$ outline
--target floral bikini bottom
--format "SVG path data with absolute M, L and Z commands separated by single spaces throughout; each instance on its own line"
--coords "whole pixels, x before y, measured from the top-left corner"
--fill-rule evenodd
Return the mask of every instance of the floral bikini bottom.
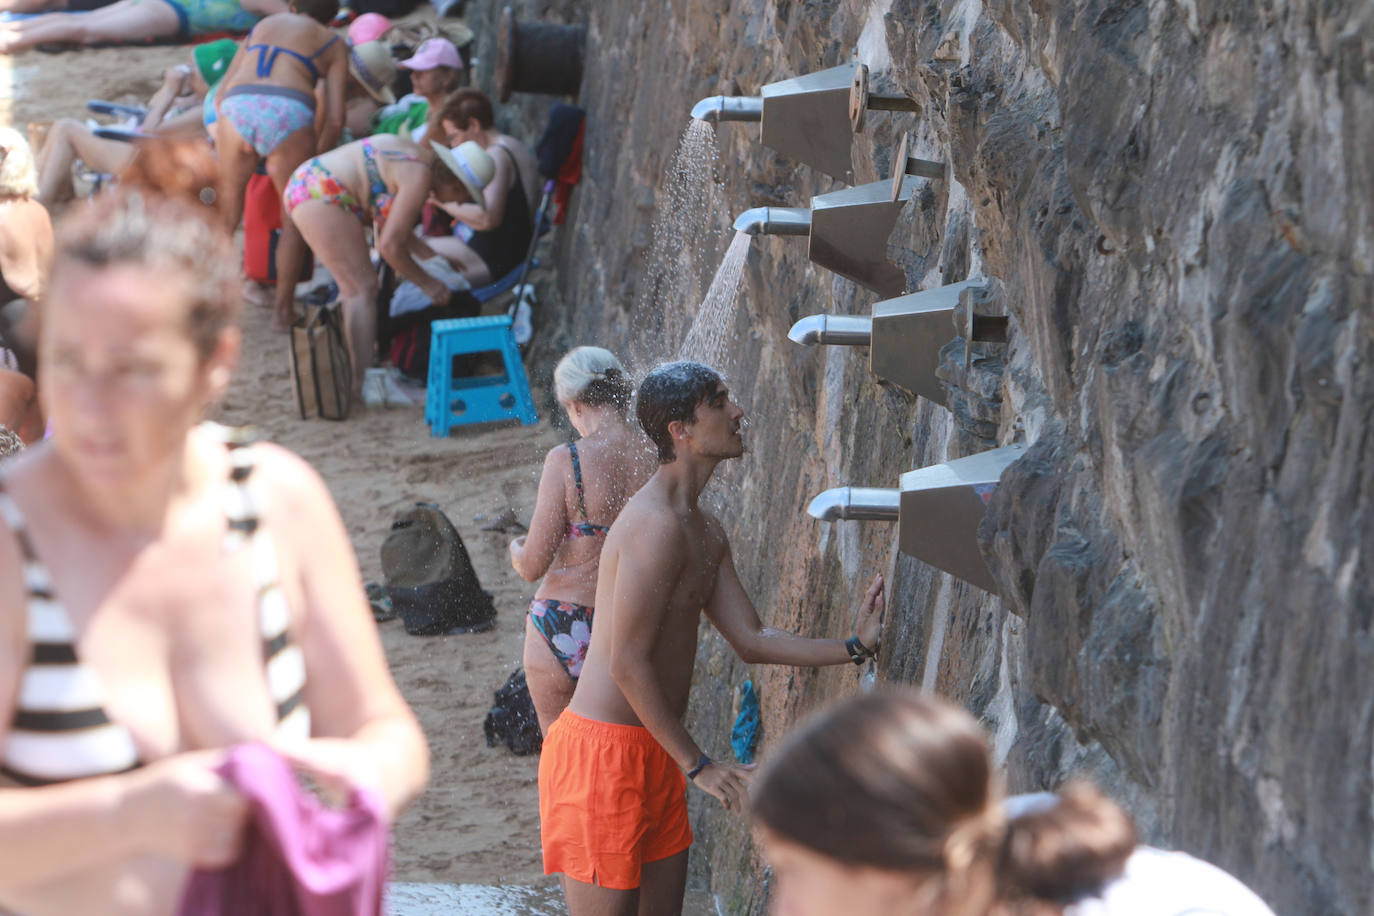
M 574 681 L 579 678 L 586 655 L 591 637 L 593 608 L 553 599 L 534 599 L 530 606 L 530 618 L 535 628 L 543 637 L 557 659 Z

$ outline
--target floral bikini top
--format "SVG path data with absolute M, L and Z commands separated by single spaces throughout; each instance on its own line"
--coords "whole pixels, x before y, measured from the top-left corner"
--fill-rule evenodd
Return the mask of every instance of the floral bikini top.
M 571 455 L 577 501 L 577 508 L 580 520 L 576 522 L 570 522 L 567 527 L 567 537 L 572 538 L 596 536 L 603 536 L 610 530 L 610 526 L 598 525 L 589 521 L 585 506 L 585 499 L 583 482 L 578 451 L 575 443 L 569 443 L 569 450 Z
M 126 771 L 142 766 L 132 735 L 125 726 L 111 719 L 105 711 L 103 688 L 94 671 L 82 663 L 76 653 L 76 630 L 55 593 L 51 575 L 36 555 L 20 509 L 5 491 L 0 477 L 0 513 L 19 543 L 27 592 L 27 634 L 32 651 L 21 679 L 11 724 L 0 750 L 0 782 L 34 786 Z M 280 585 L 274 546 L 261 524 L 247 481 L 253 470 L 252 450 L 230 430 L 220 427 L 230 451 L 231 476 L 225 491 L 228 528 L 226 547 L 247 544 L 252 554 L 265 673 L 278 722 L 277 735 L 310 736 L 310 714 L 304 702 L 305 664 L 302 650 L 289 639 L 290 612 Z

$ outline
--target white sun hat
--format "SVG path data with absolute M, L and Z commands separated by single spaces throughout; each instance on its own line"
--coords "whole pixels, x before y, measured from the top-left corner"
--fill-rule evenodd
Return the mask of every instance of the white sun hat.
M 432 140 L 431 146 L 436 154 L 449 170 L 455 174 L 463 184 L 476 204 L 485 211 L 484 189 L 494 176 L 496 168 L 494 160 L 476 141 L 467 141 L 452 149 Z

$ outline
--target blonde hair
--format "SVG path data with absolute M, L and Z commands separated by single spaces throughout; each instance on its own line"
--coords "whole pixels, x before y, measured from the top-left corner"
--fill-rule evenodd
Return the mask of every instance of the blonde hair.
M 20 131 L 11 127 L 0 127 L 0 197 L 33 197 L 38 190 L 34 157 L 28 141 Z
M 562 403 L 578 402 L 590 406 L 614 405 L 622 411 L 627 410 L 633 394 L 633 384 L 626 370 L 613 353 L 601 347 L 584 346 L 575 348 L 564 356 L 556 366 L 553 374 L 556 397 Z

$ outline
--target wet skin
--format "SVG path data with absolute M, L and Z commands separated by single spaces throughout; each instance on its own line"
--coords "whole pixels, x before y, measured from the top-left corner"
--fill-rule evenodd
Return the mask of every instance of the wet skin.
M 719 521 L 698 506 L 698 497 L 720 461 L 743 455 L 742 411 L 722 383 L 696 408 L 693 423 L 674 421 L 668 426 L 676 453 L 627 504 L 606 538 L 596 596 L 597 619 L 583 672 L 568 710 L 592 720 L 645 727 L 684 771 L 695 767 L 703 750 L 682 725 L 691 685 L 700 615 L 703 611 L 745 662 L 809 666 L 847 663 L 850 659 L 841 639 L 810 639 L 763 626 L 737 575 L 727 538 Z M 685 854 L 655 864 L 674 874 L 659 874 L 647 865 L 640 891 L 613 891 L 565 879 L 569 907 L 574 916 L 591 913 L 677 912 L 682 902 L 678 871 L 686 864 Z M 693 784 L 717 798 L 730 811 L 744 811 L 752 768 L 714 762 L 700 771 Z M 867 646 L 876 646 L 881 627 L 882 583 L 879 576 L 868 591 L 859 614 L 857 633 Z

